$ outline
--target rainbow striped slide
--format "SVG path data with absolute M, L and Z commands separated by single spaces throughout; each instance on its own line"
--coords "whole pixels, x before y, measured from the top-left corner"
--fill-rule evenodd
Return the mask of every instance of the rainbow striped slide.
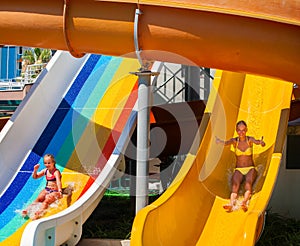
M 80 240 L 82 225 L 86 220 L 100 201 L 105 190 L 116 170 L 118 164 L 122 158 L 122 153 L 128 141 L 130 132 L 134 129 L 136 112 L 134 108 L 137 98 L 137 77 L 128 73 L 139 69 L 138 60 L 89 54 L 79 59 L 74 58 L 67 53 L 58 51 L 42 73 L 28 96 L 24 100 L 11 119 L 5 126 L 0 135 L 0 167 L 2 171 L 0 175 L 0 245 L 59 245 L 63 243 L 74 245 Z M 58 169 L 62 172 L 63 187 L 68 187 L 71 192 L 50 208 L 43 218 L 34 221 L 23 219 L 19 212 L 34 200 L 45 185 L 45 179 L 35 180 L 31 178 L 33 167 L 37 162 L 43 166 L 42 158 L 45 153 L 51 153 L 55 155 Z

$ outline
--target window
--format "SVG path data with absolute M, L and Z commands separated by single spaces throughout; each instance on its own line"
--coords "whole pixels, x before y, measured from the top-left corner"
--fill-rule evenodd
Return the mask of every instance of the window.
M 287 141 L 286 163 L 286 169 L 300 169 L 300 147 L 299 149 L 300 143 L 300 126 L 290 126 L 288 130 Z

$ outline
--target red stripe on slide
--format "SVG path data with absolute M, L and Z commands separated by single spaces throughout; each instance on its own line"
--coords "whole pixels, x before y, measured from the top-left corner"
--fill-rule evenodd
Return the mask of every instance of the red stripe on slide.
M 77 199 L 78 200 L 91 186 L 94 182 L 95 180 L 91 177 L 90 177 L 86 184 L 81 192 L 81 193 Z
M 108 138 L 100 156 L 95 167 L 96 168 L 100 168 L 100 170 L 102 170 L 106 164 L 115 147 L 118 140 L 131 112 L 133 107 L 137 100 L 137 93 L 138 83 L 136 82 L 131 92 L 117 121 Z M 98 173 L 94 175 L 92 174 L 82 191 L 78 199 L 87 191 L 94 182 L 97 177 L 98 177 L 99 173 Z

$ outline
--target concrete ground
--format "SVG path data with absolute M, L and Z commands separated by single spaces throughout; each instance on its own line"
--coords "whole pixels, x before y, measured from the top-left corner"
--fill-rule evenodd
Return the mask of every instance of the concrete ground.
M 83 239 L 76 245 L 79 246 L 129 246 L 130 244 L 130 240 L 112 239 Z

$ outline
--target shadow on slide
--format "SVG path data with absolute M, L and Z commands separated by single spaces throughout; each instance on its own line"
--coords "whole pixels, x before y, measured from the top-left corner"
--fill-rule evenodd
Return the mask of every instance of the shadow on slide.
M 292 90 L 292 83 L 261 77 L 230 72 L 218 71 L 216 75 L 211 94 L 196 139 L 194 143 L 198 143 L 200 137 L 200 145 L 194 144 L 191 149 L 179 173 L 171 185 L 161 197 L 153 203 L 141 210 L 136 216 L 132 229 L 131 245 L 161 245 L 165 246 L 170 245 L 254 245 L 262 229 L 263 217 L 274 186 L 281 157 L 289 114 L 289 109 Z M 254 185 L 254 191 L 247 213 L 240 210 L 229 213 L 225 212 L 222 206 L 227 203 L 230 195 L 230 176 L 235 163 L 233 149 L 215 144 L 215 135 L 225 140 L 234 136 L 236 122 L 242 119 L 248 123 L 248 134 L 257 138 L 264 136 L 266 147 L 254 146 L 254 162 L 258 169 L 258 177 Z

